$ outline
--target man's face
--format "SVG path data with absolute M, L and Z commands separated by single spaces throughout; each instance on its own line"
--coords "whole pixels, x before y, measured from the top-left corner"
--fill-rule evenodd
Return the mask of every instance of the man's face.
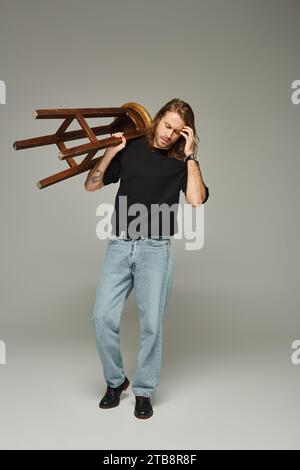
M 169 111 L 164 114 L 159 123 L 156 129 L 154 139 L 154 145 L 159 148 L 166 149 L 170 148 L 181 136 L 180 132 L 185 125 L 185 123 L 182 119 L 178 113 Z

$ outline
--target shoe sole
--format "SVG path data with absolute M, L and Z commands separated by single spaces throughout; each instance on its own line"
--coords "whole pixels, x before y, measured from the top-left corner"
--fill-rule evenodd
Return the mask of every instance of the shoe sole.
M 153 412 L 149 415 L 143 415 L 145 416 L 140 415 L 135 412 L 134 411 L 134 416 L 137 418 L 142 419 L 146 419 L 150 418 L 153 414 Z
M 118 402 L 112 405 L 100 405 L 99 403 L 99 408 L 104 409 L 109 409 L 119 406 L 120 402 L 120 398 L 123 391 L 126 391 L 130 383 L 129 381 L 126 385 L 125 384 L 122 390 L 121 390 Z

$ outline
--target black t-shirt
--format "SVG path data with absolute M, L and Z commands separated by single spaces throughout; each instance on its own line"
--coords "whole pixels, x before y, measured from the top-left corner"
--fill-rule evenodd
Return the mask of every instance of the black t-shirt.
M 156 148 L 152 150 L 148 145 L 146 136 L 144 135 L 127 142 L 125 147 L 116 154 L 105 171 L 102 184 L 106 185 L 120 181 L 120 185 L 115 198 L 115 206 L 112 218 L 112 233 L 117 236 L 121 236 L 121 231 L 125 232 L 125 238 L 134 238 L 169 235 L 170 236 L 177 232 L 177 213 L 179 201 L 180 191 L 186 192 L 187 178 L 187 163 L 168 156 L 168 150 Z M 144 204 L 148 212 L 141 212 L 132 204 Z M 208 199 L 209 193 L 206 185 L 206 198 L 204 202 Z M 121 201 L 120 196 L 128 196 Z M 135 232 L 129 230 L 132 223 L 132 228 Z M 166 204 L 165 210 L 162 204 Z M 129 212 L 130 207 L 133 212 Z M 139 235 L 134 234 L 139 231 Z

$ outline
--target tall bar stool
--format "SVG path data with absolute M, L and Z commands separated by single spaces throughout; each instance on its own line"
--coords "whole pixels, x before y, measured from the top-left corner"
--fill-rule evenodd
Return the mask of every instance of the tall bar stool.
M 89 170 L 94 167 L 103 156 L 93 158 L 99 150 L 115 146 L 121 143 L 123 139 L 112 136 L 101 140 L 96 137 L 98 136 L 120 132 L 124 132 L 124 136 L 128 141 L 145 134 L 147 127 L 151 124 L 152 119 L 148 111 L 140 104 L 133 102 L 128 102 L 119 107 L 103 108 L 82 108 L 60 109 L 47 109 L 37 110 L 33 112 L 33 117 L 37 119 L 63 119 L 62 123 L 55 134 L 47 135 L 24 140 L 15 141 L 13 144 L 14 150 L 20 150 L 47 145 L 56 144 L 59 150 L 58 156 L 60 160 L 65 160 L 70 167 L 37 182 L 38 189 L 42 189 L 49 186 Z M 90 127 L 86 120 L 88 118 L 99 118 L 114 117 L 114 120 L 110 124 L 93 127 Z M 79 139 L 87 139 L 91 142 L 67 148 L 65 142 Z M 79 130 L 66 131 L 73 121 L 77 121 L 79 125 Z M 76 162 L 74 157 L 86 155 L 80 163 Z

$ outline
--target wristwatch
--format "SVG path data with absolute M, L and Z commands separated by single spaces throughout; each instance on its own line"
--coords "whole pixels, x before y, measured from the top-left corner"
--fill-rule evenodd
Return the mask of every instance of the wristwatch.
M 191 155 L 185 157 L 184 160 L 184 162 L 187 162 L 189 160 L 193 160 L 197 162 L 198 164 L 199 162 L 199 161 L 195 153 L 194 153 L 190 154 Z

